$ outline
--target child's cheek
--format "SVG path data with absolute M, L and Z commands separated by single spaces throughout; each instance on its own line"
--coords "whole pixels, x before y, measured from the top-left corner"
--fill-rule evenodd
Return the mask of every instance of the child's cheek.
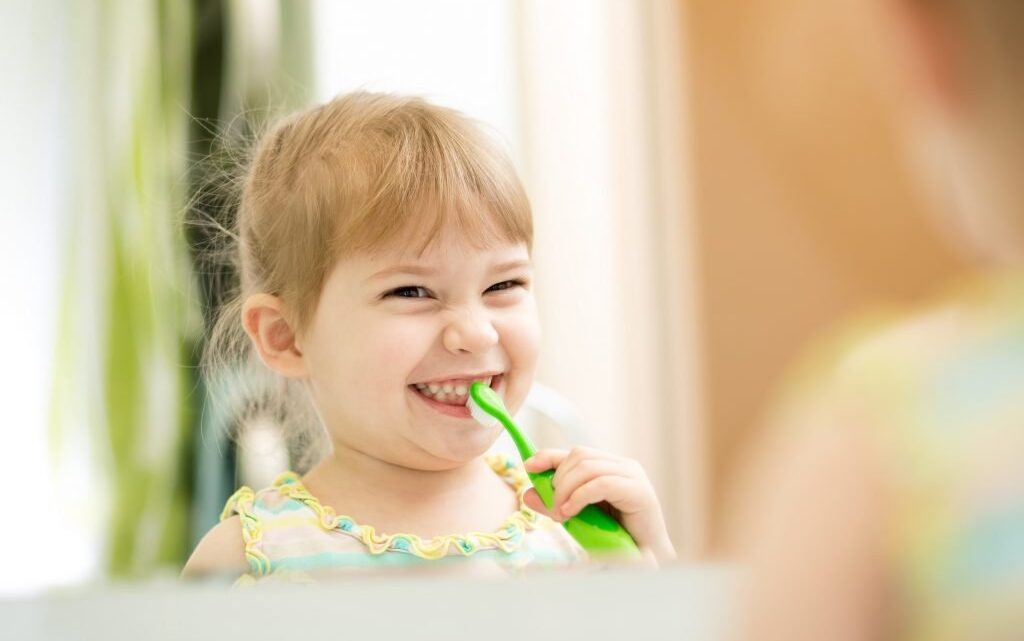
M 515 309 L 502 331 L 508 335 L 509 356 L 522 367 L 528 367 L 535 363 L 538 357 L 542 336 L 542 332 L 539 317 L 532 296 Z
M 389 319 L 379 323 L 358 339 L 364 356 L 357 368 L 359 375 L 372 382 L 375 389 L 371 393 L 389 394 L 413 382 L 408 379 L 430 347 L 431 342 L 419 324 L 409 319 Z
M 506 403 L 516 410 L 520 406 L 532 385 L 538 359 L 542 334 L 539 319 L 532 307 L 524 307 L 507 316 L 498 328 L 504 350 L 509 360 L 512 376 L 509 381 L 509 386 L 506 392 Z

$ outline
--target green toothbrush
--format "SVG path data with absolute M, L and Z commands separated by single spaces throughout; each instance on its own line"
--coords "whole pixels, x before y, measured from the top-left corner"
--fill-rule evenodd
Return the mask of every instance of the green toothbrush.
M 565 521 L 563 525 L 570 535 L 588 552 L 596 556 L 639 556 L 639 549 L 630 535 L 613 517 L 596 505 L 587 505 L 578 514 Z M 481 381 L 471 383 L 467 405 L 473 417 L 483 426 L 492 426 L 498 421 L 504 426 L 514 442 L 521 457 L 525 461 L 536 453 L 536 447 L 519 429 L 512 420 L 499 396 L 489 387 Z M 554 469 L 538 473 L 527 472 L 533 485 L 546 507 L 551 508 L 554 491 L 552 480 Z

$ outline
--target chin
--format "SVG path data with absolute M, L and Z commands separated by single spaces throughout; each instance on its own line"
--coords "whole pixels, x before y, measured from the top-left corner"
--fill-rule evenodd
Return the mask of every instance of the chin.
M 449 464 L 446 469 L 458 467 L 481 457 L 491 448 L 498 439 L 501 433 L 499 428 L 486 428 L 480 427 L 481 435 L 470 437 L 458 443 L 448 443 L 439 447 L 427 449 L 429 453 L 441 462 Z

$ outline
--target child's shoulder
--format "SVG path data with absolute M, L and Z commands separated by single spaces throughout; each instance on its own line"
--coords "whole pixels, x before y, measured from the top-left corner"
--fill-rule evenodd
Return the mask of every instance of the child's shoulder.
M 195 577 L 214 574 L 242 574 L 248 569 L 242 532 L 241 519 L 237 514 L 223 520 L 211 529 L 201 540 L 182 571 L 182 577 Z
M 183 569 L 182 576 L 188 577 L 215 574 L 235 574 L 248 572 L 251 562 L 251 550 L 247 549 L 247 542 L 258 537 L 261 517 L 268 510 L 272 513 L 278 510 L 280 503 L 289 501 L 292 491 L 302 487 L 298 474 L 288 471 L 280 474 L 269 487 L 256 491 L 247 486 L 240 487 L 227 501 L 218 524 L 209 530 L 199 543 Z

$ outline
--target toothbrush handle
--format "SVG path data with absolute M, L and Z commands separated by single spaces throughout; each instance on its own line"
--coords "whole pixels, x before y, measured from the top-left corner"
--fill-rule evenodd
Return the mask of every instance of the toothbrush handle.
M 639 550 L 631 535 L 609 514 L 596 505 L 587 505 L 576 515 L 565 521 L 563 525 L 570 535 L 588 552 L 596 556 L 639 556 Z M 554 469 L 538 473 L 528 473 L 533 485 L 546 507 L 551 508 L 554 492 L 552 481 Z

